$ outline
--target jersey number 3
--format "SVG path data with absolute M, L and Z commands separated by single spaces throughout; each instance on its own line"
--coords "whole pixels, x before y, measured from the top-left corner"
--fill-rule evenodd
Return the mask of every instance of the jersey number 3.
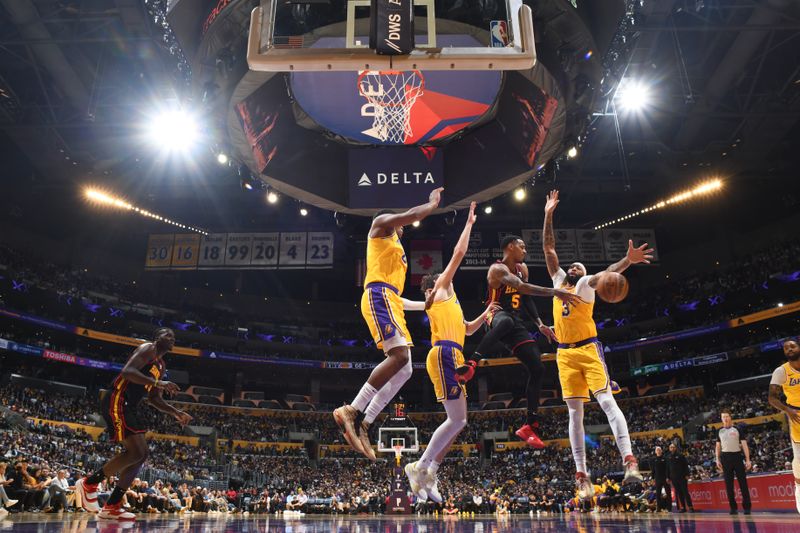
M 562 303 L 562 316 L 564 316 L 565 317 L 570 315 L 570 307 L 568 303 Z

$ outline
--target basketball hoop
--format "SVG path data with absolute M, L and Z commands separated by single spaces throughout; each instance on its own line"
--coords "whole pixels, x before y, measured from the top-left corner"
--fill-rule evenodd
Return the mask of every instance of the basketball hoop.
M 402 451 L 404 447 L 401 443 L 400 445 L 395 445 L 391 447 L 394 449 L 396 464 L 398 466 L 400 466 L 401 460 Z
M 378 71 L 367 70 L 360 72 L 357 83 L 359 94 L 375 107 L 374 112 L 372 130 L 375 135 L 383 141 L 387 141 L 403 145 L 405 139 L 413 135 L 410 120 L 410 112 L 418 97 L 423 94 L 424 86 L 424 77 L 421 71 L 416 70 L 408 71 Z

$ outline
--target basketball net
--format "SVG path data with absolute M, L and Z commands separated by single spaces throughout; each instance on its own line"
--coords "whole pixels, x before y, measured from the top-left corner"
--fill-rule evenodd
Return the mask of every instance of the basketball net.
M 401 458 L 403 446 L 401 445 L 396 445 L 392 447 L 394 448 L 396 465 L 398 468 L 401 464 Z
M 358 86 L 359 94 L 366 98 L 368 102 L 374 106 L 372 133 L 382 140 L 400 144 L 404 143 L 405 139 L 413 135 L 410 120 L 410 112 L 418 97 L 423 94 L 424 86 L 424 75 L 419 71 L 373 71 L 367 70 L 361 72 L 358 77 Z

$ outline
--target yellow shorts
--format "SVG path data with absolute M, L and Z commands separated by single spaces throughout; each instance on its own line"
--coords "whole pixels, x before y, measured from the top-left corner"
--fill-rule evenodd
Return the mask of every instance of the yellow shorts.
M 464 364 L 464 357 L 462 351 L 457 344 L 444 341 L 433 346 L 427 355 L 426 366 L 429 377 L 433 385 L 436 398 L 438 402 L 457 399 L 462 396 L 466 397 L 466 386 L 457 382 L 455 369 Z
M 361 312 L 368 326 L 373 339 L 378 348 L 387 352 L 391 349 L 398 346 L 412 346 L 413 344 L 405 322 L 402 300 L 399 295 L 386 284 L 372 283 L 363 292 L 361 302 Z
M 797 424 L 787 417 L 789 425 L 790 436 L 793 443 L 800 444 L 800 424 Z
M 598 341 L 575 348 L 558 348 L 557 353 L 557 364 L 563 399 L 581 398 L 588 401 L 590 391 L 594 395 L 611 389 L 611 381 L 605 363 L 601 344 Z

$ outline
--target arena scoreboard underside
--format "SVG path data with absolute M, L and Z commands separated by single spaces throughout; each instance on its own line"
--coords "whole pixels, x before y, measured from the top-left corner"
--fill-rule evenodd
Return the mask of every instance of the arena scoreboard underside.
M 318 269 L 333 268 L 334 239 L 332 232 L 270 232 L 266 233 L 217 233 L 202 235 L 192 233 L 180 234 L 153 234 L 149 236 L 145 261 L 145 269 L 152 270 L 269 269 Z

